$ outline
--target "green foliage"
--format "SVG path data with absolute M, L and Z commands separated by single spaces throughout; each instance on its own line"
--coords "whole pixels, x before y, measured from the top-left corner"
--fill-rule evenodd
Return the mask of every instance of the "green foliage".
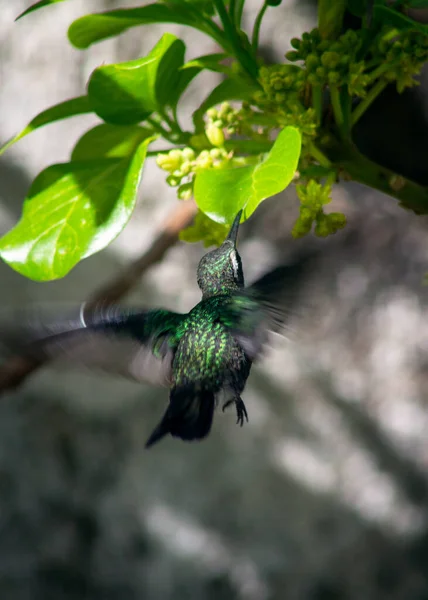
M 219 223 L 231 223 L 239 210 L 244 209 L 244 219 L 249 217 L 263 200 L 284 190 L 293 179 L 297 167 L 301 145 L 301 136 L 298 130 L 292 127 L 287 127 L 278 136 L 270 151 L 261 161 L 254 165 L 242 166 L 235 168 L 228 168 L 227 162 L 217 169 L 211 168 L 200 170 L 196 177 L 194 189 L 195 200 L 199 208 L 213 220 Z
M 98 14 L 92 14 L 79 18 L 71 24 L 68 33 L 70 42 L 78 49 L 85 49 L 95 43 L 107 38 L 118 35 L 133 27 L 161 23 L 172 23 L 190 26 L 208 34 L 223 46 L 229 47 L 226 39 L 219 28 L 202 12 L 198 12 L 191 2 L 183 2 L 155 3 L 137 8 L 113 10 Z
M 18 134 L 0 149 L 0 153 L 33 131 L 52 122 L 85 113 L 95 113 L 102 121 L 83 135 L 72 150 L 70 162 L 49 167 L 37 176 L 29 191 L 19 223 L 0 240 L 0 256 L 16 270 L 32 279 L 45 280 L 64 276 L 80 260 L 104 248 L 120 233 L 131 215 L 145 158 L 154 156 L 166 176 L 166 183 L 177 189 L 178 200 L 187 201 L 194 196 L 199 209 L 194 224 L 183 232 L 180 239 L 191 242 L 201 240 L 207 245 L 220 243 L 237 211 L 242 208 L 246 220 L 263 200 L 285 189 L 294 179 L 300 201 L 300 212 L 292 232 L 296 238 L 312 231 L 320 237 L 334 233 L 346 225 L 345 215 L 323 211 L 330 200 L 332 184 L 342 178 L 353 179 L 399 198 L 401 205 L 419 212 L 428 212 L 428 191 L 396 173 L 383 169 L 358 152 L 352 142 L 352 128 L 388 83 L 393 82 L 399 92 L 417 84 L 416 76 L 428 58 L 428 27 L 414 21 L 404 9 L 428 6 L 425 0 L 398 2 L 356 0 L 318 1 L 318 27 L 291 41 L 293 50 L 287 53 L 287 62 L 266 65 L 258 55 L 259 35 L 265 12 L 280 4 L 280 0 L 265 0 L 249 32 L 242 31 L 241 24 L 244 0 L 161 0 L 144 6 L 83 16 L 69 26 L 69 40 L 79 50 L 132 28 L 158 23 L 176 23 L 197 29 L 213 39 L 223 51 L 185 61 L 185 43 L 167 32 L 147 55 L 117 64 L 98 66 L 90 76 L 86 95 L 57 104 L 40 113 Z M 205 69 L 219 73 L 224 77 L 193 113 L 193 126 L 187 132 L 180 127 L 181 96 L 194 78 Z M 360 29 L 342 31 L 345 8 L 361 21 Z M 44 0 L 32 5 L 21 16 L 62 0 Z M 149 151 L 150 142 L 161 137 L 167 147 L 157 151 Z
M 219 245 L 223 242 L 229 231 L 229 225 L 219 224 L 212 220 L 202 212 L 198 211 L 195 217 L 193 225 L 190 226 L 181 232 L 179 237 L 183 241 L 191 243 L 203 241 L 205 247 L 208 247 L 212 245 Z
M 15 19 L 16 21 L 29 14 L 39 9 L 55 3 L 63 2 L 65 0 L 40 0 L 40 1 L 34 4 L 24 11 Z
M 70 117 L 93 112 L 87 95 L 71 99 L 53 106 L 40 113 L 34 118 L 30 122 L 20 133 L 15 136 L 0 148 L 0 155 L 8 149 L 12 145 L 27 135 L 39 128 L 52 123 L 56 121 L 65 119 Z
M 286 57 L 291 61 L 303 61 L 305 66 L 304 73 L 308 84 L 316 86 L 325 86 L 329 85 L 339 87 L 346 86 L 350 95 L 355 96 L 364 96 L 369 82 L 369 77 L 364 71 L 364 64 L 357 59 L 362 43 L 362 31 L 358 32 L 350 30 L 335 39 L 323 39 L 319 30 L 315 29 L 308 33 L 304 33 L 301 40 L 294 38 L 291 42 L 295 50 L 287 53 Z
M 346 216 L 340 213 L 324 213 L 323 207 L 327 204 L 331 202 L 331 184 L 323 185 L 312 179 L 305 185 L 297 185 L 296 188 L 298 197 L 300 201 L 300 214 L 293 227 L 292 233 L 293 237 L 298 238 L 307 235 L 311 230 L 315 222 L 315 234 L 320 237 L 325 237 L 335 233 L 346 225 Z
M 88 97 L 94 112 L 106 122 L 119 125 L 136 124 L 143 121 L 155 111 L 161 112 L 166 106 L 175 106 L 177 99 L 175 92 L 180 76 L 179 68 L 184 64 L 185 44 L 171 34 L 165 34 L 146 57 L 132 61 L 117 64 L 102 66 L 94 70 L 89 80 L 88 87 Z
M 334 3 L 330 0 L 318 0 L 318 25 L 321 37 L 324 39 L 333 39 L 340 35 L 342 26 L 342 22 L 347 2 L 344 0 L 334 0 Z
M 54 165 L 41 172 L 32 184 L 25 202 L 21 221 L 0 240 L 0 255 L 15 270 L 31 279 L 42 281 L 63 277 L 83 258 L 87 257 L 104 248 L 119 234 L 129 219 L 135 206 L 136 194 L 148 145 L 152 139 L 142 130 L 139 144 L 129 154 L 121 153 L 117 156 L 97 157 L 90 137 L 80 141 L 78 154 L 88 157 L 84 160 Z

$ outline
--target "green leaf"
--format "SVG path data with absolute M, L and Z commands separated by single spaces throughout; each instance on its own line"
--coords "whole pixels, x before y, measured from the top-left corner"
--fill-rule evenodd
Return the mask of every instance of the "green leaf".
M 216 72 L 230 73 L 230 68 L 225 65 L 220 64 L 221 61 L 229 58 L 229 55 L 222 53 L 215 53 L 201 56 L 191 60 L 182 66 L 182 70 L 196 67 L 200 70 L 207 69 Z
M 220 61 L 225 59 L 228 55 L 221 53 L 217 53 L 217 54 L 205 55 L 192 60 L 186 63 L 180 67 L 178 82 L 170 92 L 167 105 L 171 107 L 175 113 L 180 98 L 185 90 L 191 82 L 201 71 L 205 69 L 217 72 L 227 73 L 230 71 L 229 67 L 219 64 Z
M 198 210 L 192 225 L 181 231 L 179 235 L 179 239 L 189 243 L 193 243 L 203 241 L 204 247 L 215 245 L 219 246 L 225 239 L 229 230 L 229 226 L 217 223 L 213 221 L 202 212 Z
M 428 0 L 407 0 L 406 5 L 411 8 L 428 8 Z
M 185 7 L 190 5 L 194 6 L 197 10 L 210 16 L 214 15 L 215 12 L 213 2 L 212 0 L 164 0 L 166 4 L 180 6 L 184 4 Z M 228 1 L 225 3 L 228 4 Z
M 296 128 L 289 126 L 280 132 L 270 151 L 258 165 L 229 169 L 211 169 L 202 171 L 195 176 L 194 194 L 196 202 L 201 211 L 218 223 L 231 223 L 235 215 L 240 209 L 244 209 L 244 218 L 248 218 L 263 200 L 284 190 L 293 179 L 298 164 L 301 148 L 301 134 Z
M 88 85 L 88 94 L 94 111 L 106 122 L 119 125 L 127 125 L 139 123 L 148 117 L 153 111 L 160 110 L 170 102 L 170 98 L 176 87 L 180 77 L 179 69 L 184 61 L 185 44 L 171 34 L 165 34 L 147 56 L 133 61 L 103 66 L 95 69 L 90 78 Z
M 56 279 L 64 276 L 81 260 L 104 248 L 117 236 L 127 223 L 135 207 L 136 195 L 148 146 L 153 138 L 146 138 L 130 157 L 102 158 L 85 161 L 75 161 L 54 165 L 41 172 L 33 183 L 24 204 L 23 213 L 20 222 L 0 240 L 0 255 L 12 268 L 30 279 L 41 281 Z
M 255 92 L 259 90 L 257 84 L 246 79 L 235 77 L 237 78 L 227 78 L 214 88 L 206 99 L 201 105 L 193 114 L 193 121 L 197 130 L 204 128 L 203 117 L 206 111 L 213 106 L 229 100 L 250 100 Z
M 361 18 L 366 14 L 367 10 L 367 0 L 347 0 L 347 8 L 350 13 Z
M 410 30 L 419 31 L 425 35 L 428 35 L 428 28 L 427 26 L 417 22 L 401 13 L 386 6 L 376 4 L 373 8 L 373 14 L 375 19 L 383 24 L 388 24 L 400 30 Z
M 55 3 L 63 2 L 65 0 L 39 0 L 41 1 L 37 2 L 31 6 L 19 15 L 15 20 L 16 21 L 20 19 L 26 15 L 39 9 Z
M 334 0 L 334 3 L 330 0 L 318 0 L 318 27 L 320 34 L 323 39 L 335 39 L 341 33 L 343 18 L 346 6 L 346 0 Z
M 84 49 L 95 43 L 110 37 L 115 36 L 133 27 L 158 23 L 173 23 L 191 26 L 208 34 L 223 46 L 227 43 L 220 29 L 208 20 L 200 17 L 202 16 L 190 6 L 186 7 L 184 3 L 176 4 L 160 4 L 154 3 L 139 8 L 121 9 L 83 16 L 72 23 L 68 32 L 69 41 L 78 49 Z
M 86 161 L 101 158 L 117 158 L 130 157 L 135 151 L 142 141 L 148 138 L 153 138 L 153 131 L 149 129 L 138 126 L 119 126 L 107 124 L 100 124 L 89 130 L 78 140 L 72 152 L 71 161 Z
M 63 102 L 53 106 L 41 112 L 18 134 L 11 139 L 0 148 L 0 155 L 4 153 L 8 148 L 21 139 L 35 130 L 45 125 L 77 115 L 93 112 L 91 105 L 87 96 L 81 96 Z

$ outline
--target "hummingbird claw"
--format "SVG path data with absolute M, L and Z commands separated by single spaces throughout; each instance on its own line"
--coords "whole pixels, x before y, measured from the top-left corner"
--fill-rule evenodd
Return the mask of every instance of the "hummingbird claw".
M 236 406 L 237 415 L 237 419 L 236 424 L 238 424 L 242 427 L 245 419 L 248 423 L 248 414 L 244 403 L 242 399 L 238 396 L 237 398 L 233 398 L 224 403 L 222 407 L 223 413 L 227 407 L 229 407 L 234 402 Z
M 242 427 L 244 423 L 244 418 L 248 423 L 248 414 L 244 403 L 241 398 L 239 398 L 235 400 L 236 404 L 237 416 L 237 424 L 238 424 Z

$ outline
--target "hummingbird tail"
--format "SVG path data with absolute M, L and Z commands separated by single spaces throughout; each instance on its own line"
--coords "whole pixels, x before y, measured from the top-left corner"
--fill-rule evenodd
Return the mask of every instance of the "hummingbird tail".
M 215 395 L 213 391 L 195 388 L 195 386 L 190 385 L 171 389 L 170 399 L 170 403 L 161 421 L 149 438 L 146 444 L 146 448 L 149 448 L 169 433 L 174 437 L 178 437 L 186 441 L 198 440 L 207 436 L 210 431 L 212 423 L 215 404 Z

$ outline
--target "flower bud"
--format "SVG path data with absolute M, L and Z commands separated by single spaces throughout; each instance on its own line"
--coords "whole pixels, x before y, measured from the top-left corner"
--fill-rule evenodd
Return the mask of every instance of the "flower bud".
M 195 153 L 193 149 L 189 147 L 187 147 L 183 149 L 182 152 L 183 159 L 188 160 L 186 161 L 191 161 L 195 159 Z
M 182 162 L 182 158 L 180 150 L 173 150 L 166 154 L 159 154 L 156 159 L 156 163 L 157 163 L 159 167 L 166 171 L 171 172 L 175 171 L 180 168 Z
M 223 146 L 225 140 L 223 130 L 219 127 L 212 124 L 206 128 L 206 135 L 208 139 L 213 146 L 219 147 Z
M 193 192 L 193 182 L 189 182 L 184 184 L 183 184 L 178 188 L 177 193 L 178 198 L 185 201 L 191 199 Z
M 169 176 L 168 176 L 166 180 L 167 184 L 171 187 L 176 187 L 179 185 L 180 181 L 180 179 L 171 175 Z
M 319 237 L 326 237 L 332 233 L 329 221 L 328 216 L 321 212 L 316 216 L 315 234 Z
M 201 152 L 196 161 L 197 167 L 203 169 L 209 168 L 212 166 L 213 160 L 208 151 L 204 150 L 205 151 Z
M 345 227 L 347 222 L 346 217 L 344 214 L 336 212 L 332 212 L 334 213 L 329 213 L 327 216 L 329 221 L 332 232 L 333 233 Z
M 217 148 L 214 148 L 210 150 L 209 153 L 212 158 L 217 159 L 221 157 L 223 153 L 221 149 Z
M 302 223 L 308 224 L 308 223 L 312 224 L 314 217 L 313 211 L 309 208 L 301 205 L 300 210 L 300 219 Z

